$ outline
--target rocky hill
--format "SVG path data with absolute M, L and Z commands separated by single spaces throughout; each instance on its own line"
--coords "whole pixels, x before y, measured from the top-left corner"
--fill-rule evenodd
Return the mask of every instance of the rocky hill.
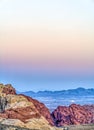
M 65 106 L 57 106 L 59 107 L 52 112 L 52 116 L 54 120 L 55 125 L 58 126 L 74 125 L 87 124 L 94 124 L 94 105 L 88 106 L 90 105 L 85 105 L 83 106 L 75 104 L 73 104 L 67 107 Z
M 9 84 L 6 85 L 0 84 L 0 112 L 0 122 L 1 124 L 12 125 L 26 128 L 44 130 L 54 130 L 59 129 L 54 127 L 53 128 L 54 123 L 49 111 L 48 108 L 46 108 L 44 104 L 36 100 L 24 95 L 17 95 L 15 89 Z
M 59 106 L 51 113 L 50 113 L 48 108 L 42 103 L 28 96 L 21 94 L 17 94 L 15 89 L 13 88 L 11 84 L 7 84 L 7 85 L 0 84 L 0 124 L 7 125 L 10 127 L 11 125 L 13 126 L 22 128 L 26 129 L 30 129 L 47 130 L 63 130 L 63 128 L 57 128 L 60 127 L 68 125 L 72 125 L 89 124 L 94 123 L 94 105 L 85 105 L 83 106 L 75 104 L 71 104 L 70 106 Z

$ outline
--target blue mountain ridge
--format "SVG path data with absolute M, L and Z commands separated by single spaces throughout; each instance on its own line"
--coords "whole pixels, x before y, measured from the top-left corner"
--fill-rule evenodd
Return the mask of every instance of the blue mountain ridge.
M 19 92 L 18 91 L 16 92 L 20 94 L 21 93 L 29 96 L 36 97 L 45 97 L 49 96 L 54 97 L 59 96 L 57 97 L 66 96 L 94 96 L 94 89 L 92 88 L 88 89 L 82 88 L 81 87 L 76 89 L 72 89 L 57 91 L 47 91 L 49 90 L 34 92 L 33 91 Z

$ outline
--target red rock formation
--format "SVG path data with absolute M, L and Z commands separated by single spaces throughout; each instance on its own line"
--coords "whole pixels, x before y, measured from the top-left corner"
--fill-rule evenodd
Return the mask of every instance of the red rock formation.
M 94 115 L 94 105 L 84 105 L 83 107 L 88 110 L 92 112 L 90 113 L 93 113 Z
M 49 124 L 54 125 L 53 120 L 50 113 L 48 108 L 42 103 L 41 103 L 38 101 L 34 99 L 33 99 L 30 97 L 23 95 L 21 96 L 25 97 L 28 101 L 33 103 L 36 109 L 40 114 L 41 115 L 46 118 L 49 123 Z M 7 116 L 9 117 L 7 118 L 13 118 L 17 117 L 17 119 L 19 119 L 23 120 L 23 118 L 21 114 L 20 116 L 21 112 L 19 115 L 17 114 L 19 109 L 15 109 L 17 110 L 15 111 L 11 109 L 10 110 L 5 112 L 8 112 L 4 115 Z M 4 85 L 5 87 L 4 86 L 2 92 L 6 94 L 6 95 L 11 94 L 16 95 L 16 91 L 15 90 L 12 86 L 11 84 L 6 84 L 8 85 Z M 28 111 L 23 110 L 23 107 L 21 110 L 23 115 Z M 27 117 L 27 119 L 29 115 L 28 113 Z M 27 109 L 26 107 L 25 109 Z M 9 114 L 10 113 L 12 114 Z
M 87 110 L 91 112 L 93 116 L 92 122 L 94 125 L 94 105 L 84 105 L 83 107 Z
M 80 105 L 73 104 L 68 107 L 64 106 L 60 106 L 55 110 L 50 115 L 49 109 L 42 103 L 41 103 L 38 101 L 28 96 L 22 95 L 25 98 L 30 102 L 32 102 L 34 106 L 34 110 L 32 107 L 32 106 L 25 107 L 19 108 L 7 109 L 4 113 L 0 113 L 0 117 L 14 119 L 19 119 L 24 122 L 26 122 L 27 119 L 38 118 L 42 117 L 41 116 L 45 117 L 45 119 L 50 123 L 48 124 L 59 126 L 69 125 L 76 124 L 74 125 L 81 124 L 87 124 L 94 123 L 94 105 L 89 106 L 89 105 L 80 106 Z M 9 84 L 7 85 L 5 85 L 5 88 L 4 86 L 2 92 L 5 93 L 7 94 L 5 95 L 11 94 L 16 95 L 16 92 L 14 88 Z M 18 95 L 20 96 L 22 94 Z
M 22 96 L 28 100 L 28 101 L 33 103 L 34 107 L 31 106 L 33 105 L 31 105 L 27 107 L 21 107 L 19 106 L 18 108 L 14 108 L 8 109 L 3 113 L 0 113 L 0 117 L 2 118 L 11 119 L 18 119 L 25 123 L 26 123 L 26 120 L 29 119 L 36 118 L 40 118 L 41 116 L 45 117 L 45 118 L 49 123 L 50 125 L 54 125 L 53 120 L 48 109 L 49 108 L 45 108 L 47 107 L 42 103 L 41 103 L 38 101 L 27 96 L 23 95 L 18 95 L 21 96 Z
M 5 118 L 14 119 L 18 119 L 22 121 L 22 122 L 26 122 L 27 119 L 38 118 L 40 118 L 41 115 L 38 113 L 37 113 L 35 109 L 31 109 L 33 108 L 29 106 L 29 107 L 22 108 L 10 109 L 6 110 L 4 113 L 0 113 L 0 117 Z
M 6 84 L 8 85 L 4 85 L 6 86 L 4 87 L 2 92 L 6 94 L 6 95 L 11 94 L 16 95 L 16 91 L 12 86 L 11 84 Z
M 61 126 L 70 125 L 74 124 L 72 125 L 76 124 L 74 125 L 81 124 L 89 124 L 93 122 L 94 120 L 94 116 L 92 112 L 88 109 L 86 109 L 86 107 L 74 104 L 73 104 L 68 107 L 63 106 L 59 106 L 56 110 L 55 109 L 53 113 L 52 111 L 52 116 L 55 122 L 56 126 Z M 94 107 L 93 108 L 94 110 Z
M 53 120 L 53 118 L 52 118 L 49 110 L 44 104 L 39 102 L 39 101 L 28 96 L 26 96 L 22 94 L 19 95 L 21 95 L 28 99 L 28 101 L 32 102 L 40 114 L 41 115 L 46 118 L 47 121 L 52 125 L 54 125 Z

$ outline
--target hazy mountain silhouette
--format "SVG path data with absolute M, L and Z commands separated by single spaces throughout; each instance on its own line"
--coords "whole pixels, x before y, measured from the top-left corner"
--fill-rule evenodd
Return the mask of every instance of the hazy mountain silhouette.
M 61 97 L 62 96 L 90 96 L 94 95 L 94 89 L 93 88 L 87 89 L 83 88 L 79 87 L 81 88 L 73 89 L 58 91 L 46 91 L 48 90 L 35 92 L 31 91 L 21 92 L 22 93 L 29 96 L 34 96 L 32 97 L 36 96 L 42 97 L 51 96 L 55 97 L 54 96 L 56 97 L 57 96 Z

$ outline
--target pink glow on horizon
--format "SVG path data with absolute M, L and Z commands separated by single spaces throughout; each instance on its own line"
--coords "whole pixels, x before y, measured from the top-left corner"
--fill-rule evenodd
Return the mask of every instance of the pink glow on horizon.
M 0 31 L 0 58 L 2 62 L 1 64 L 6 68 L 22 69 L 26 69 L 31 70 L 30 69 L 38 71 L 49 71 L 61 72 L 61 73 L 65 71 L 77 73 L 85 72 L 89 73 L 94 72 L 94 23 L 93 12 L 94 10 L 93 3 L 89 1 L 74 1 L 70 2 L 70 0 L 66 1 L 44 1 L 38 2 L 32 1 L 26 2 L 16 0 L 15 1 L 9 0 L 5 6 L 0 8 L 1 13 L 0 14 L 1 18 Z M 3 2 L 2 0 L 2 4 L 4 4 Z

